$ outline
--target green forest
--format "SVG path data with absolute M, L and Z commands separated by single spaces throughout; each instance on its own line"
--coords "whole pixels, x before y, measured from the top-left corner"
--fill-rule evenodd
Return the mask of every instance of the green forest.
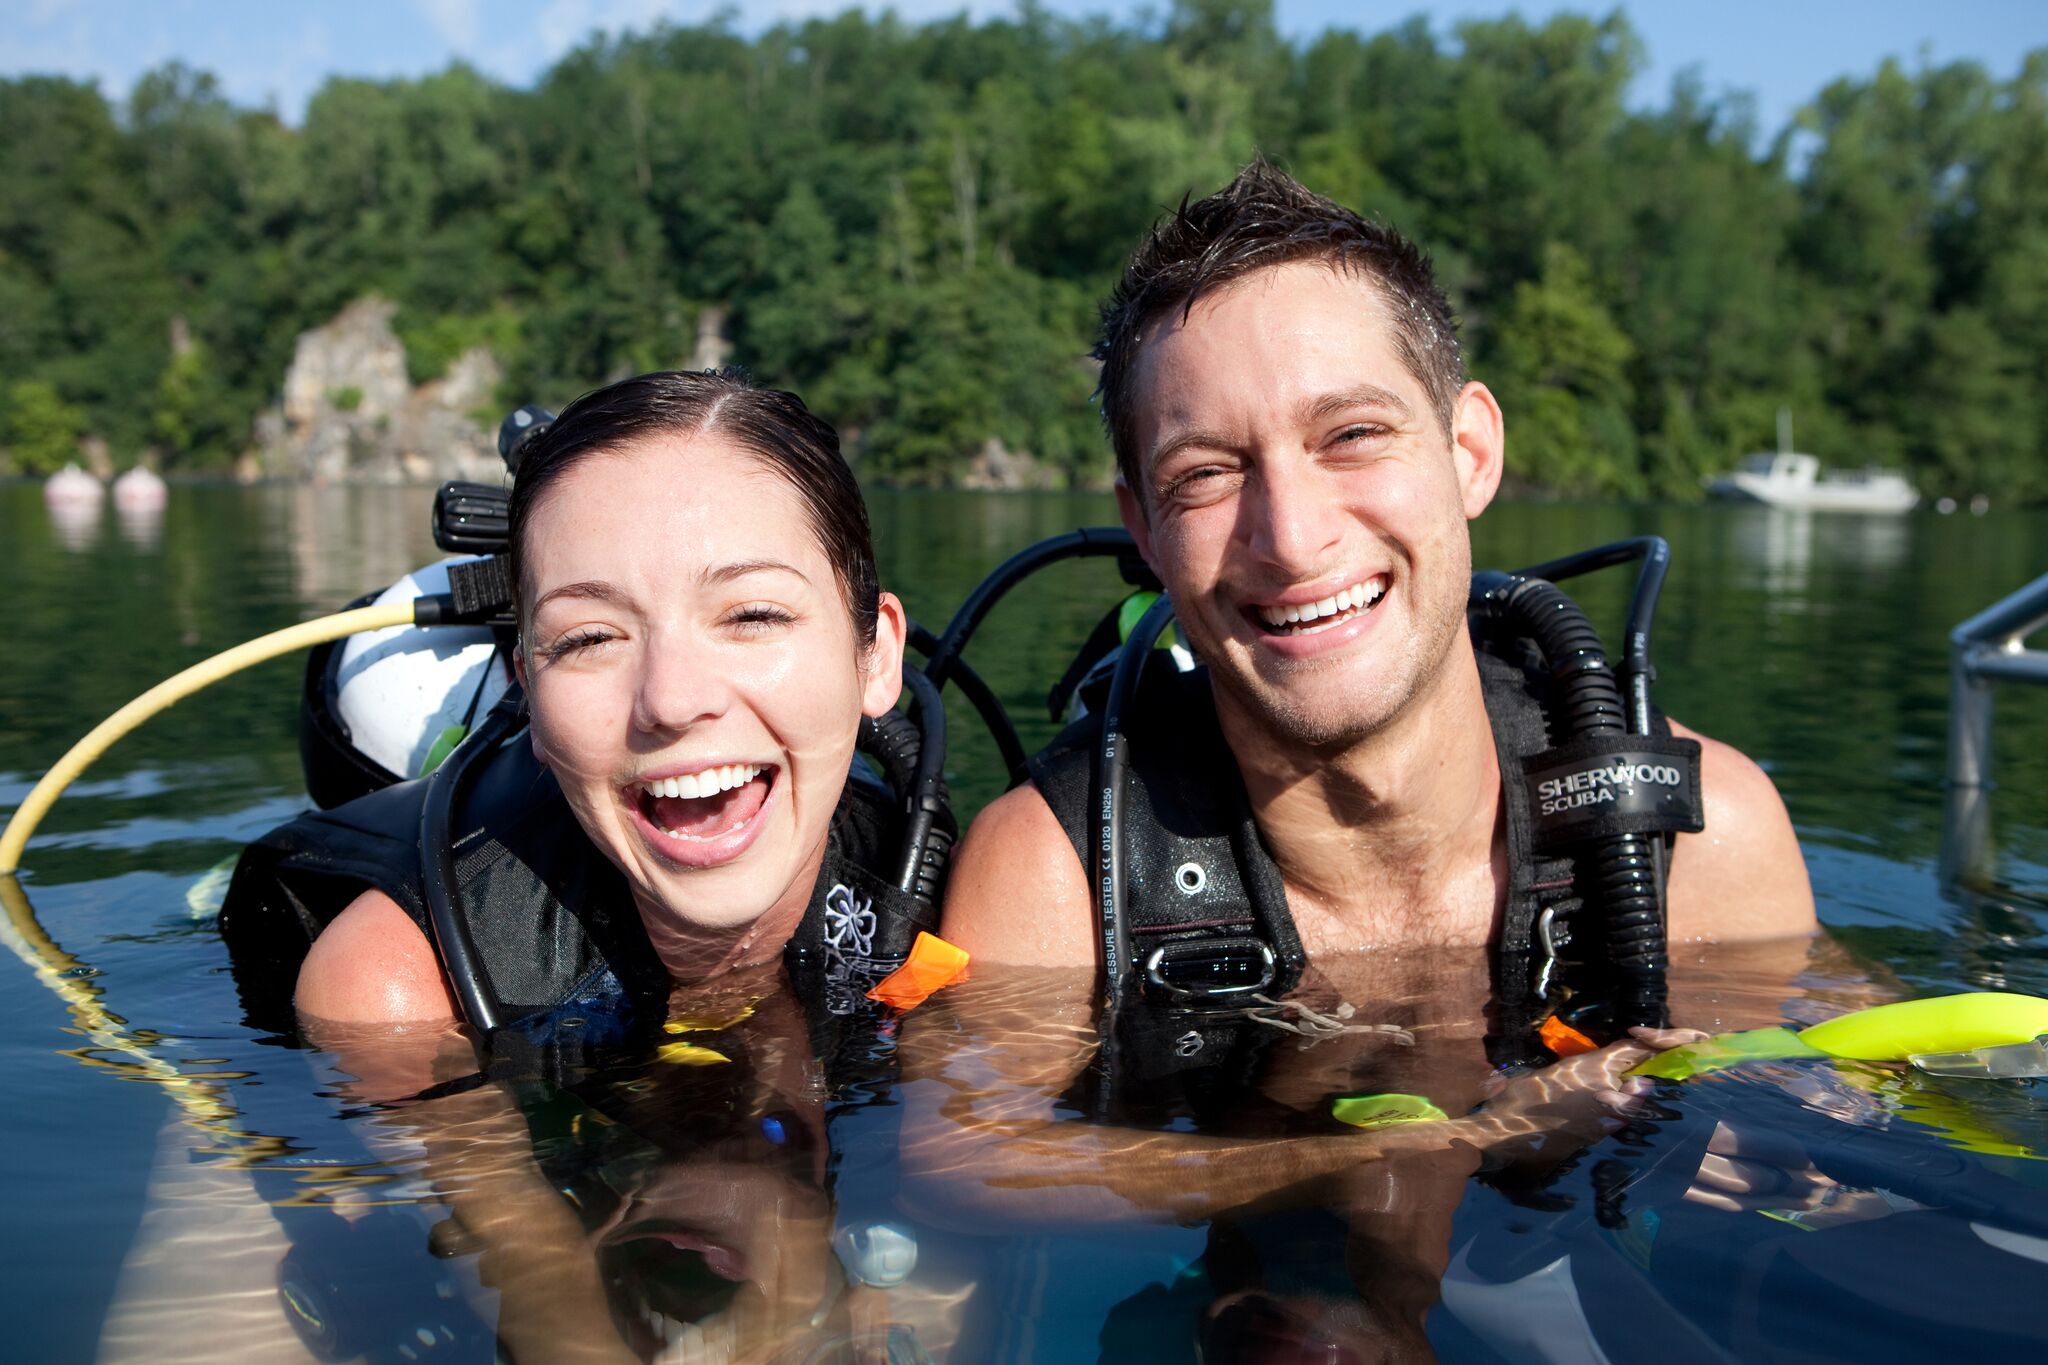
M 1702 476 L 1773 442 L 1777 410 L 1793 412 L 1801 445 L 1832 463 L 1897 466 L 1927 493 L 2048 500 L 2048 49 L 2030 54 L 2009 84 L 1973 64 L 1883 68 L 1818 90 L 1790 128 L 1758 129 L 1748 102 L 1681 79 L 1658 109 L 1631 109 L 1623 97 L 1645 54 L 1623 18 L 1561 17 L 1282 38 L 1268 0 L 1182 0 L 1140 22 L 1059 19 L 1025 1 L 1012 19 L 917 23 L 853 13 L 745 34 L 728 21 L 593 39 L 521 89 L 459 66 L 416 80 L 329 79 L 296 125 L 228 101 L 207 73 L 169 65 L 114 100 L 93 85 L 44 76 L 0 81 L 0 442 L 23 473 L 62 463 L 86 433 L 105 439 L 119 465 L 147 456 L 172 473 L 222 472 L 249 443 L 253 416 L 275 399 L 297 335 L 368 293 L 392 299 L 415 383 L 433 377 L 467 346 L 489 343 L 504 368 L 503 400 L 560 403 L 610 376 L 679 364 L 692 353 L 700 310 L 720 309 L 733 361 L 798 392 L 840 428 L 864 478 L 909 486 L 951 483 L 992 437 L 1070 483 L 1101 482 L 1111 463 L 1091 399 L 1094 312 L 1138 234 L 1166 205 L 1222 185 L 1255 151 L 1427 245 L 1462 319 L 1472 371 L 1501 395 L 1519 483 L 1570 495 L 1697 497 Z

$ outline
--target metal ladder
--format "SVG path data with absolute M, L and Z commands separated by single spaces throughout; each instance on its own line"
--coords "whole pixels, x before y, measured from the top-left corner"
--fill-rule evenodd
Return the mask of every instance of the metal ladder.
M 2025 649 L 2023 639 L 2048 622 L 2048 575 L 2043 576 L 1957 626 L 1951 633 L 1951 693 L 1946 802 L 1940 873 L 1942 882 L 1985 890 L 1992 882 L 1995 859 L 1990 844 L 1991 743 L 1993 716 L 1992 682 L 2007 681 L 2048 684 L 2048 651 Z

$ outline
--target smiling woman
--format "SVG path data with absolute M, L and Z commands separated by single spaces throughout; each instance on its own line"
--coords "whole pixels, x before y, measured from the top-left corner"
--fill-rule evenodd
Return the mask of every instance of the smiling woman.
M 480 734 L 471 753 L 434 778 L 393 788 L 307 819 L 404 837 L 438 784 L 459 789 L 448 835 L 458 911 L 452 929 L 432 909 L 434 847 L 375 868 L 355 859 L 353 899 L 318 935 L 297 975 L 295 1005 L 305 1019 L 341 1023 L 441 1023 L 465 1018 L 462 976 L 486 977 L 499 1023 L 521 1021 L 528 1032 L 562 1019 L 664 1018 L 670 989 L 773 963 L 791 946 L 841 988 L 890 967 L 932 915 L 913 892 L 870 869 L 895 858 L 899 803 L 851 777 L 862 724 L 889 717 L 902 685 L 903 609 L 877 586 L 867 515 L 832 430 L 792 397 L 726 373 L 651 373 L 583 397 L 522 452 L 508 518 L 520 640 L 513 661 L 529 715 L 501 723 L 496 745 Z

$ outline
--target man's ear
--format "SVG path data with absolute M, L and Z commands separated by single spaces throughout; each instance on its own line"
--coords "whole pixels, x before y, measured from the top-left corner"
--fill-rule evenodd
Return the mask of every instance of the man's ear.
M 1114 485 L 1120 517 L 1125 528 L 1132 536 L 1141 557 L 1151 566 L 1150 530 L 1141 495 L 1131 489 L 1120 474 Z
M 903 654 L 907 635 L 907 616 L 899 599 L 893 593 L 883 592 L 879 594 L 874 642 L 867 650 L 863 668 L 862 691 L 862 714 L 878 718 L 893 707 L 902 689 Z
M 1488 506 L 1499 488 L 1504 469 L 1504 419 L 1498 402 L 1485 385 L 1475 381 L 1465 384 L 1455 403 L 1452 430 L 1452 452 L 1466 519 L 1475 519 Z

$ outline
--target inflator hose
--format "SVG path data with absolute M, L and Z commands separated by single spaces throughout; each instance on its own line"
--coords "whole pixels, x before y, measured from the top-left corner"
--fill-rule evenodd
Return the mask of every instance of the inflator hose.
M 1589 841 L 1574 855 L 1584 902 L 1599 910 L 1605 960 L 1614 975 L 1612 1004 L 1615 1027 L 1666 1026 L 1666 940 L 1661 891 L 1663 849 L 1655 835 L 1629 833 Z M 1558 687 L 1558 704 L 1554 711 L 1552 742 L 1629 734 L 1628 710 L 1598 634 L 1581 610 L 1561 589 L 1541 578 L 1499 574 L 1478 596 L 1484 607 L 1513 632 L 1529 637 L 1540 649 Z
M 941 823 L 937 817 L 948 808 L 942 769 L 947 744 L 944 711 L 935 688 L 922 673 L 906 664 L 903 687 L 913 698 L 916 718 L 894 709 L 860 722 L 857 750 L 879 763 L 889 789 L 903 801 L 906 821 L 897 888 L 934 908 L 955 835 L 949 823 Z
M 942 772 L 947 748 L 945 712 L 936 685 L 919 669 L 905 668 L 902 683 L 915 699 L 919 745 L 917 761 L 907 796 L 907 820 L 903 864 L 897 886 L 928 906 L 934 906 L 948 861 L 954 833 L 937 819 L 947 808 Z
M 64 790 L 108 748 L 151 717 L 217 681 L 252 666 L 303 648 L 365 631 L 416 624 L 416 601 L 348 610 L 289 627 L 241 644 L 181 671 L 125 705 L 78 741 L 42 778 L 14 812 L 0 838 L 0 875 L 15 873 L 29 837 Z M 431 612 L 437 604 L 434 599 L 421 598 Z

